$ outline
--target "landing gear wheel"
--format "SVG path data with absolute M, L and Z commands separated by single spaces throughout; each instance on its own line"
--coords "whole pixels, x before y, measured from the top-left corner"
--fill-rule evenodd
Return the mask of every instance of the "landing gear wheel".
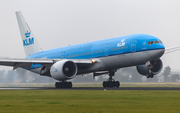
M 107 86 L 107 82 L 105 80 L 103 83 L 103 87 L 106 88 Z
M 72 82 L 70 82 L 70 87 L 68 88 L 72 88 Z
M 56 82 L 55 85 L 56 88 L 72 88 L 72 82 Z
M 118 89 L 120 85 L 120 82 L 118 81 L 115 82 L 116 85 L 115 85 Z
M 113 81 L 112 83 L 112 87 L 114 87 L 115 89 L 116 85 L 116 81 Z
M 57 87 L 58 89 L 58 85 L 59 85 L 57 81 L 55 84 L 56 89 Z
M 72 88 L 72 82 L 67 82 L 67 88 Z
M 155 77 L 153 76 L 155 75 L 151 75 L 151 78 Z
M 153 74 L 149 74 L 145 76 L 148 78 L 153 78 L 155 76 Z

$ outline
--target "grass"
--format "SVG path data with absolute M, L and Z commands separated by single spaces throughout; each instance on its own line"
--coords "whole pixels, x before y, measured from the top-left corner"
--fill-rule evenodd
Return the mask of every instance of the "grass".
M 121 83 L 121 86 L 119 87 L 180 87 L 180 83 Z M 73 87 L 102 87 L 102 83 L 73 83 Z
M 60 113 L 180 113 L 180 91 L 132 91 L 110 90 L 94 90 L 96 91 L 90 90 L 0 90 L 0 112 L 3 113 Z

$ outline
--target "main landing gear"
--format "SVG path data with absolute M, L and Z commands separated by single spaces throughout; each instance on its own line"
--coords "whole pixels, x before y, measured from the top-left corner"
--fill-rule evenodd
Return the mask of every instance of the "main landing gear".
M 119 88 L 120 84 L 120 82 L 119 81 L 115 81 L 112 77 L 113 75 L 114 77 L 115 71 L 109 71 L 108 75 L 109 73 L 109 79 L 108 80 L 103 82 L 103 87 L 106 88 L 116 88 L 114 87 Z
M 55 85 L 56 88 L 72 88 L 72 82 L 63 81 L 61 82 L 56 82 Z

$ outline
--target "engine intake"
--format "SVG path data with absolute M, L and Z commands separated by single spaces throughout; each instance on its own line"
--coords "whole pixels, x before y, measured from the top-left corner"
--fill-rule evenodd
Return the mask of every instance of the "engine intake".
M 72 61 L 64 60 L 60 60 L 62 61 L 59 61 L 53 64 L 50 69 L 50 73 L 51 75 L 54 79 L 62 81 L 74 78 L 76 76 L 77 72 L 78 68 L 77 70 L 77 65 Z
M 71 61 L 67 61 L 64 65 L 63 68 L 63 72 L 67 77 L 71 77 L 77 72 L 77 68 L 75 63 Z

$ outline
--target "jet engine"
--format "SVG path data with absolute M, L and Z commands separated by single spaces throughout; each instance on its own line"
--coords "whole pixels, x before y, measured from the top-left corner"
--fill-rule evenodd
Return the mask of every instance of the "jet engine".
M 78 68 L 77 70 L 77 65 L 72 61 L 66 60 L 63 60 L 59 61 L 53 64 L 50 69 L 50 73 L 51 75 L 54 79 L 62 81 L 74 78 L 76 76 L 77 72 Z
M 159 74 L 161 71 L 163 67 L 163 63 L 162 63 L 161 59 L 159 59 L 155 61 L 151 61 L 145 64 L 146 65 L 141 65 L 137 66 L 137 70 L 139 73 L 140 74 L 146 76 L 148 78 L 153 78 L 153 76 Z

